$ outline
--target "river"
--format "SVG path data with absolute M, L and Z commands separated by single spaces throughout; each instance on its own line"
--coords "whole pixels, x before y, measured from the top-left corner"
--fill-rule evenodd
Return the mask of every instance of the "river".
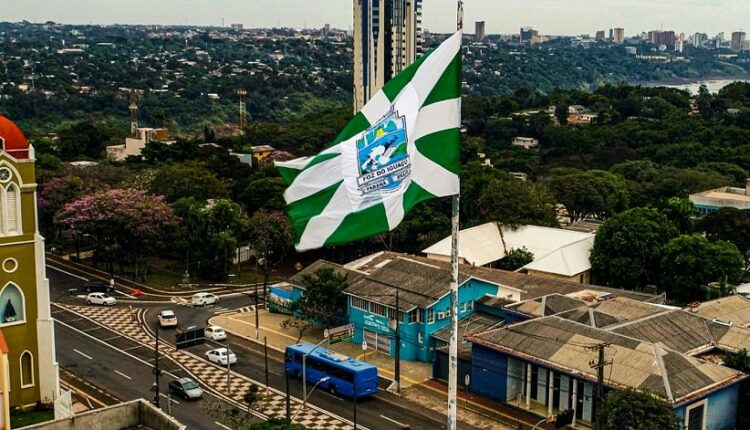
M 729 79 L 710 79 L 698 81 L 690 83 L 685 83 L 675 84 L 671 83 L 667 84 L 655 83 L 651 83 L 647 86 L 658 86 L 678 89 L 687 91 L 693 95 L 697 94 L 701 85 L 706 85 L 706 86 L 710 93 L 718 93 L 718 91 L 727 85 L 734 82 L 750 82 L 750 78 L 744 77 L 745 78 Z

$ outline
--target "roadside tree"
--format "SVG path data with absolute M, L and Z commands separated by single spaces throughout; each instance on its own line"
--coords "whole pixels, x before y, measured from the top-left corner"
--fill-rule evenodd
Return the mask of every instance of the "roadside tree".
M 598 418 L 603 422 L 602 429 L 657 430 L 678 430 L 682 428 L 679 416 L 675 414 L 667 402 L 649 393 L 636 391 L 630 387 L 613 391 L 608 394 Z

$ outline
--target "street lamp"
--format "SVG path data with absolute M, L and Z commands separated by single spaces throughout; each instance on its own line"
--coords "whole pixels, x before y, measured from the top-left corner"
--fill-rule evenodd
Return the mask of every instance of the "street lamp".
M 309 394 L 303 396 L 303 404 L 298 407 L 298 408 L 291 420 L 292 421 L 294 420 L 300 411 L 302 409 L 306 408 L 306 402 L 308 397 L 313 393 L 315 389 L 318 385 L 331 379 L 330 377 L 326 376 L 317 381 L 316 383 L 311 390 Z
M 107 245 L 104 244 L 100 241 L 94 236 L 93 236 L 89 233 L 85 233 L 81 235 L 84 237 L 89 238 L 94 240 L 97 244 L 101 246 L 106 250 L 107 250 L 108 258 L 109 273 L 111 278 L 113 279 L 113 263 L 111 253 Z
M 306 375 L 306 359 L 308 355 L 312 354 L 316 349 L 322 345 L 322 343 L 328 340 L 326 337 L 307 353 L 303 354 L 302 359 L 302 368 L 303 376 L 302 374 L 303 390 L 303 406 L 306 407 L 306 401 L 308 396 L 307 392 Z M 320 381 L 317 382 L 320 383 Z

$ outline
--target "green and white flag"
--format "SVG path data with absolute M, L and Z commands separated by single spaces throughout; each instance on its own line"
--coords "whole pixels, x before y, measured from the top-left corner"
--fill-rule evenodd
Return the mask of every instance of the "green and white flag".
M 427 199 L 459 194 L 459 151 L 461 108 L 461 33 L 457 32 L 435 49 L 425 54 L 386 84 L 347 125 L 332 144 L 316 156 L 275 163 L 281 174 L 289 185 L 284 194 L 291 223 L 296 235 L 295 247 L 301 251 L 354 241 L 395 229 L 414 205 Z

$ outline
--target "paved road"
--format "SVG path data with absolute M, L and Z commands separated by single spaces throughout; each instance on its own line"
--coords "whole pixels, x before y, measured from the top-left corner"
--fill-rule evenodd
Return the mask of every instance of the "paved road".
M 142 398 L 150 400 L 154 397 L 150 389 L 154 379 L 150 366 L 128 356 L 113 348 L 91 339 L 66 325 L 56 324 L 56 338 L 57 358 L 60 365 L 80 377 L 93 382 L 99 387 L 124 400 Z M 172 404 L 172 415 L 191 429 L 222 430 L 224 429 L 211 420 L 206 418 L 205 412 L 200 410 L 197 402 L 179 400 Z M 172 379 L 164 374 L 161 379 L 162 392 L 166 392 L 166 384 Z M 166 410 L 167 398 L 161 398 L 162 408 Z
M 59 325 L 57 342 L 59 359 L 64 367 L 68 363 L 80 365 L 83 369 L 79 375 L 110 391 L 124 399 L 143 397 L 149 399 L 153 396 L 148 390 L 153 380 L 148 366 L 135 360 L 127 359 L 115 350 L 89 340 L 82 344 L 78 340 L 71 342 L 71 337 L 76 337 L 72 331 Z M 409 424 L 412 429 L 444 429 L 444 418 L 417 405 L 411 405 L 386 392 L 358 404 L 358 423 L 374 430 L 391 430 L 400 428 L 399 423 Z M 151 330 L 155 330 L 156 316 L 161 309 L 171 309 L 175 311 L 181 326 L 185 327 L 190 325 L 203 326 L 208 318 L 227 309 L 243 307 L 253 303 L 253 299 L 246 295 L 237 295 L 221 299 L 219 305 L 198 308 L 172 303 L 141 305 L 146 309 L 145 318 Z M 259 381 L 265 381 L 265 357 L 257 344 L 242 339 L 230 338 L 228 344 L 238 356 L 238 363 L 232 370 Z M 106 330 L 88 327 L 69 313 L 58 311 L 54 317 L 75 325 L 83 324 L 80 328 L 90 334 L 149 362 L 153 356 L 152 350 L 132 343 Z M 70 304 L 83 305 L 83 299 L 68 295 L 68 289 L 81 286 L 83 281 L 54 270 L 48 270 L 53 300 Z M 353 402 L 316 389 L 310 397 L 309 402 L 342 417 L 353 419 Z M 269 355 L 269 385 L 283 391 L 287 385 L 280 354 L 271 351 Z M 207 427 L 203 426 L 205 417 L 191 425 L 197 407 L 180 404 L 174 411 L 185 409 L 185 423 L 191 428 L 214 428 L 212 423 Z M 302 383 L 297 380 L 290 380 L 290 394 L 298 398 L 302 398 Z M 191 353 L 201 356 L 214 346 L 204 345 L 190 348 Z M 174 330 L 161 330 L 161 339 L 174 344 Z M 95 357 L 88 351 L 89 347 L 97 356 L 97 360 L 89 360 L 74 350 L 73 345 L 82 353 Z M 115 372 L 114 368 L 134 379 L 128 380 Z M 166 367 L 179 374 L 179 369 Z M 100 360 L 101 364 L 87 363 Z M 128 367 L 120 371 L 126 362 Z M 117 307 L 128 306 L 119 303 Z

